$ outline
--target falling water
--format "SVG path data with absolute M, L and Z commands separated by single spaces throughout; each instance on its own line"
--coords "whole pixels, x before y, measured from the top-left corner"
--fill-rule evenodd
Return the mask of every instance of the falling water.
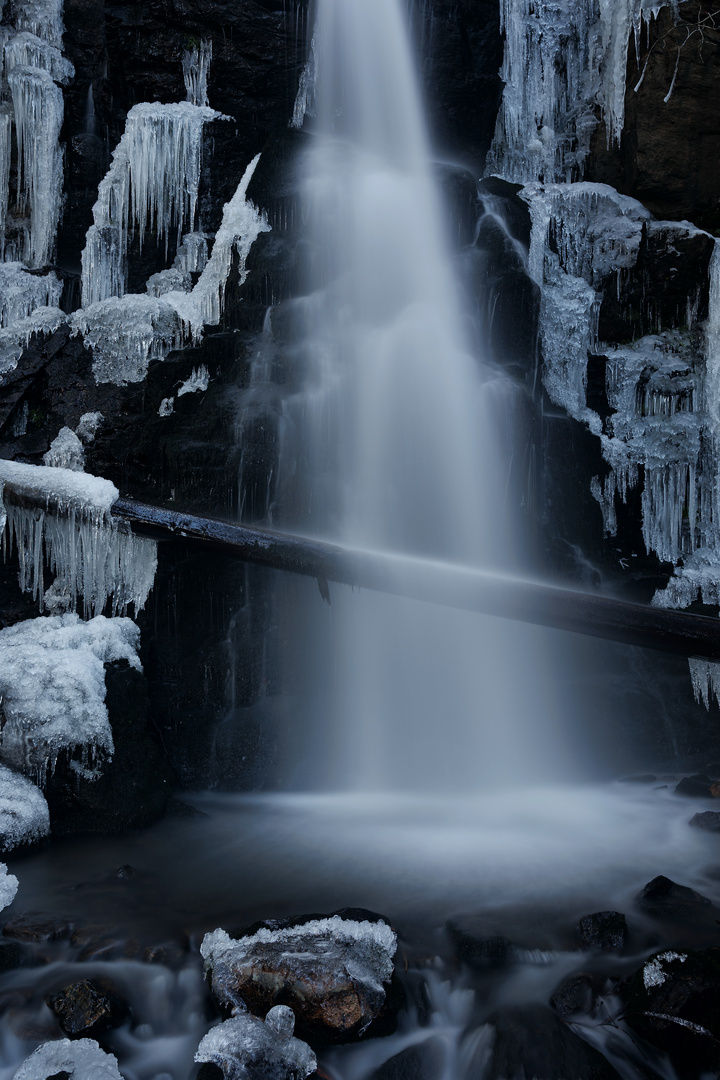
M 513 394 L 508 381 L 467 347 L 440 197 L 435 184 L 401 0 L 320 0 L 315 34 L 317 118 L 316 137 L 306 163 L 305 192 L 312 241 L 307 270 L 309 289 L 303 304 L 307 382 L 288 415 L 283 467 L 295 470 L 295 489 L 305 489 L 305 510 L 297 525 L 353 546 L 478 565 L 509 565 L 513 524 L 505 508 Z M 332 733 L 323 740 L 324 784 L 358 789 L 474 787 L 479 781 L 538 772 L 539 756 L 551 742 L 555 713 L 543 689 L 543 633 L 398 599 L 354 594 L 342 589 L 332 593 L 335 654 L 324 670 L 335 675 Z M 520 657 L 524 679 L 515 678 Z

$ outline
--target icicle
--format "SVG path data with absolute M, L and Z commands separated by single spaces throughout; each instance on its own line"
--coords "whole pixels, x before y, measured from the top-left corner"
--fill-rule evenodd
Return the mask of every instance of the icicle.
M 156 544 L 123 529 L 109 511 L 119 495 L 115 486 L 103 479 L 63 468 L 41 467 L 0 460 L 0 483 L 4 484 L 3 498 L 5 521 L 3 548 L 6 558 L 16 544 L 20 567 L 19 581 L 22 590 L 32 594 L 43 611 L 45 589 L 43 565 L 45 561 L 56 579 L 56 590 L 69 598 L 70 606 L 74 608 L 78 597 L 82 597 L 84 616 L 101 613 L 111 598 L 113 613 L 125 612 L 132 603 L 136 612 L 142 609 L 153 583 L 157 563 Z M 17 494 L 19 506 L 11 497 Z
M 125 262 L 129 236 L 137 232 L 141 244 L 147 228 L 154 227 L 159 238 L 169 244 L 171 232 L 176 229 L 179 244 L 184 225 L 193 225 L 196 214 L 202 155 L 202 134 L 204 123 L 222 116 L 214 110 L 185 102 L 167 105 L 144 103 L 134 106 L 128 114 L 125 131 L 113 154 L 111 168 L 98 188 L 98 198 L 93 209 L 93 225 L 88 231 L 82 258 L 83 307 L 125 293 Z
M 31 338 L 36 334 L 51 334 L 67 321 L 67 315 L 58 308 L 47 308 L 38 308 L 29 316 L 0 331 L 0 375 L 12 370 L 16 367 L 24 348 L 28 346 Z
M 182 242 L 178 249 L 174 265 L 178 269 L 185 275 L 201 273 L 207 263 L 208 257 L 208 247 L 206 234 L 196 232 L 192 232 L 184 235 Z
M 306 116 L 315 116 L 317 79 L 318 75 L 318 58 L 316 34 L 313 34 L 308 59 L 302 72 L 296 97 L 290 126 L 298 130 L 302 130 Z
M 63 0 L 20 0 L 15 4 L 16 16 L 16 27 L 18 31 L 26 31 L 40 38 L 49 45 L 61 51 L 64 28 L 62 17 L 63 7 Z
M 184 52 L 182 64 L 187 101 L 197 106 L 208 106 L 207 80 L 212 54 L 212 41 L 204 38 L 199 44 Z
M 705 708 L 709 709 L 713 696 L 720 705 L 720 664 L 707 660 L 690 658 L 689 663 L 690 672 L 695 699 L 699 703 L 704 704 Z
M 210 379 L 208 368 L 202 364 L 199 368 L 194 369 L 189 378 L 180 387 L 177 392 L 177 397 L 183 396 L 189 393 L 202 392 L 208 389 Z
M 59 48 L 54 47 L 32 33 L 22 32 L 11 37 L 5 46 L 5 67 L 8 74 L 17 68 L 30 68 L 45 71 L 56 82 L 66 86 L 75 75 L 74 65 L 62 55 Z
M 12 147 L 12 116 L 9 105 L 0 103 L 0 259 L 4 258 L 6 223 L 9 199 L 9 187 Z
M 5 328 L 27 318 L 38 308 L 57 307 L 62 291 L 62 283 L 53 272 L 42 276 L 28 273 L 23 264 L 16 262 L 0 263 L 0 327 Z

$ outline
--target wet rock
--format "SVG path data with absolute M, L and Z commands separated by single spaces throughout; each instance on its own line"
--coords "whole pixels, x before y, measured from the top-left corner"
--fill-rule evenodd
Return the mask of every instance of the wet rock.
M 42 912 L 20 912 L 8 921 L 3 928 L 3 936 L 19 941 L 37 943 L 69 939 L 73 932 L 72 924 Z
M 494 1029 L 494 1044 L 490 1061 L 484 1080 L 506 1080 L 510 1077 L 531 1077 L 543 1080 L 619 1080 L 618 1073 L 598 1051 L 586 1043 L 549 1009 L 543 1006 L 526 1006 L 505 1009 L 491 1017 L 489 1022 Z
M 483 967 L 499 967 L 511 962 L 514 958 L 515 950 L 511 940 L 501 935 L 484 935 L 480 933 L 473 933 L 471 929 L 452 919 L 446 926 L 455 947 L 455 951 L 459 960 L 472 966 Z
M 569 976 L 560 983 L 550 997 L 550 1006 L 563 1017 L 581 1013 L 589 1014 L 593 1010 L 596 997 L 595 980 L 589 975 L 580 973 Z
M 410 1047 L 395 1055 L 373 1072 L 370 1080 L 440 1080 L 445 1074 L 447 1052 L 442 1040 L 431 1038 L 419 1045 Z
M 622 953 L 627 945 L 629 931 L 626 919 L 622 913 L 611 911 L 604 911 L 591 914 L 584 917 L 579 921 L 577 928 L 580 939 L 585 947 L 606 952 Z
M 226 1080 L 303 1080 L 316 1070 L 317 1062 L 314 1053 L 308 1045 L 293 1036 L 295 1019 L 292 1010 L 280 1004 L 269 1011 L 264 1021 L 249 1015 L 236 1016 L 213 1028 L 203 1039 L 195 1055 L 195 1062 L 213 1064 L 220 1067 Z
M 47 998 L 47 1004 L 55 1014 L 64 1033 L 72 1037 L 90 1034 L 94 1035 L 120 1025 L 128 1015 L 128 1009 L 115 990 L 108 985 L 95 985 L 86 979 L 66 987 L 59 992 Z
M 716 811 L 697 812 L 690 820 L 689 824 L 694 827 L 707 831 L 716 832 L 720 832 L 720 812 Z
M 712 906 L 710 900 L 689 887 L 680 885 L 662 875 L 655 878 L 644 887 L 635 899 L 636 904 L 646 913 L 659 918 L 683 918 Z
M 652 1044 L 667 1052 L 679 1076 L 694 1080 L 702 1074 L 716 1076 L 720 1068 L 720 949 L 712 948 L 703 952 L 666 951 L 652 955 L 636 973 L 626 991 L 626 1022 Z
M 323 1043 L 346 1042 L 359 1037 L 383 1014 L 393 974 L 393 959 L 396 949 L 396 935 L 385 922 L 357 921 L 336 916 L 315 919 L 278 929 L 261 928 L 251 935 L 235 939 L 219 929 L 205 936 L 201 948 L 213 993 L 222 1006 L 246 1008 L 256 1015 L 263 1016 L 275 1004 L 288 1004 L 294 1009 L 299 1036 Z
M 27 946 L 23 946 L 19 941 L 4 941 L 0 940 L 0 973 L 18 969 L 18 968 L 32 965 L 34 961 L 34 956 L 31 950 Z
M 682 778 L 675 788 L 675 794 L 688 797 L 696 797 L 707 798 L 711 797 L 711 791 L 712 781 L 704 773 Z

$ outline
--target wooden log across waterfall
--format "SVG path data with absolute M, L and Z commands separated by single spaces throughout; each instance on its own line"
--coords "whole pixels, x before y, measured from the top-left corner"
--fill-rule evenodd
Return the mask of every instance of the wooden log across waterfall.
M 110 510 L 114 516 L 129 523 L 134 531 L 159 538 L 174 538 L 211 547 L 253 563 L 317 579 L 322 595 L 329 600 L 328 582 L 373 590 L 691 657 L 720 660 L 720 619 L 624 601 L 610 597 L 424 559 L 347 549 L 314 539 L 193 515 L 119 498 Z

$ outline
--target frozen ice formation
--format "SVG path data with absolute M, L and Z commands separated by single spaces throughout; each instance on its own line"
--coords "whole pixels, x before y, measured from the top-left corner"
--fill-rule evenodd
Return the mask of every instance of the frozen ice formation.
M 27 778 L 3 765 L 0 765 L 0 850 L 8 851 L 22 844 L 34 842 L 49 834 L 50 828 L 48 807 L 44 796 L 37 786 L 30 782 Z
M 180 387 L 177 392 L 177 397 L 196 392 L 207 390 L 210 381 L 208 369 L 204 364 L 198 368 L 194 369 L 190 376 Z
M 14 244 L 13 259 L 22 258 L 29 267 L 41 267 L 50 261 L 53 253 L 62 200 L 63 156 L 59 138 L 64 116 L 63 94 L 59 84 L 67 84 L 74 77 L 74 67 L 62 54 L 62 0 L 21 0 L 15 6 L 15 29 L 5 33 L 3 54 L 5 74 L 12 101 L 12 113 L 0 108 L 0 226 L 3 250 L 8 207 L 11 142 L 11 127 L 14 123 L 17 151 L 17 206 L 13 212 L 22 238 L 19 246 Z
M 52 307 L 39 307 L 33 311 L 31 315 L 5 328 L 0 330 L 0 375 L 15 369 L 24 349 L 28 346 L 31 338 L 36 334 L 51 334 L 67 321 L 67 316 L 61 309 Z
M 105 701 L 105 662 L 123 659 L 139 671 L 139 629 L 130 619 L 97 617 L 85 623 L 75 613 L 27 620 L 0 631 L 0 697 L 2 701 L 3 725 L 0 735 L 0 758 L 14 768 L 28 775 L 42 786 L 61 754 L 81 756 L 70 764 L 79 775 L 91 780 L 99 776 L 101 762 L 112 756 L 114 748 Z
M 208 106 L 208 98 L 207 81 L 212 54 L 212 40 L 203 39 L 184 52 L 182 62 L 183 74 L 186 91 L 187 101 L 198 106 Z
M 689 667 L 695 700 L 709 710 L 713 697 L 720 706 L 720 664 L 709 660 L 689 658 Z M 716 581 L 718 576 L 716 563 L 714 576 Z
M 85 308 L 112 297 L 121 297 L 125 294 L 126 257 L 129 237 L 137 233 L 141 245 L 147 228 L 154 227 L 158 238 L 168 246 L 173 231 L 179 246 L 184 226 L 192 228 L 196 215 L 202 156 L 202 134 L 204 124 L 222 115 L 209 107 L 184 102 L 171 104 L 143 103 L 134 106 L 127 115 L 125 131 L 114 152 L 110 169 L 99 186 L 97 200 L 93 209 L 93 224 L 88 231 L 82 259 L 82 300 Z
M 13 875 L 8 873 L 7 865 L 0 863 L 0 910 L 10 905 L 14 899 L 18 889 L 18 879 Z
M 215 325 L 220 321 L 225 290 L 235 250 L 238 256 L 238 280 L 241 285 L 247 278 L 246 259 L 259 234 L 270 229 L 265 217 L 246 199 L 247 189 L 260 155 L 249 164 L 232 200 L 224 206 L 222 223 L 216 235 L 211 257 L 205 262 L 206 240 L 200 233 L 187 234 L 179 250 L 180 267 L 152 276 L 147 289 L 156 295 L 121 295 L 125 285 L 117 285 L 119 291 L 76 312 L 70 319 L 74 333 L 82 333 L 85 342 L 94 352 L 93 370 L 97 381 L 120 384 L 143 381 L 151 360 L 164 358 L 171 350 L 200 342 L 204 325 Z M 172 282 L 169 276 L 179 269 L 183 275 L 196 272 L 201 265 L 203 270 L 191 292 L 164 288 Z M 105 280 L 109 281 L 119 264 L 113 263 Z M 93 286 L 88 289 L 89 296 L 105 291 Z M 87 280 L 98 282 L 100 278 L 94 271 Z M 88 245 L 91 241 L 92 226 L 88 234 Z
M 315 32 L 311 41 L 308 58 L 301 74 L 298 90 L 294 104 L 293 115 L 289 125 L 297 130 L 302 130 L 306 116 L 315 116 L 319 57 L 318 58 L 318 40 Z
M 286 1006 L 276 1006 L 268 1012 L 265 1021 L 249 1015 L 236 1016 L 210 1030 L 201 1042 L 194 1060 L 200 1063 L 210 1062 L 220 1067 L 227 1080 L 303 1080 L 317 1069 L 316 1056 L 308 1045 L 293 1036 L 295 1018 L 292 1010 Z
M 0 327 L 5 328 L 27 318 L 37 309 L 46 307 L 57 308 L 62 291 L 62 283 L 53 272 L 43 275 L 30 274 L 22 263 L 16 262 L 0 263 Z
M 81 596 L 84 615 L 99 615 L 111 599 L 113 613 L 125 612 L 132 603 L 137 612 L 143 607 L 153 583 L 157 564 L 156 543 L 126 531 L 109 512 L 118 495 L 117 488 L 109 481 L 65 468 L 38 466 L 0 460 L 0 532 L 3 528 L 3 551 L 7 554 L 16 544 L 20 563 L 20 584 L 23 591 L 31 592 L 43 611 L 45 590 L 44 561 L 55 576 L 55 592 L 67 597 L 69 606 L 74 607 Z
M 64 426 L 53 441 L 49 449 L 43 456 L 44 465 L 49 467 L 62 468 L 82 472 L 85 464 L 83 444 L 76 433 L 66 426 Z
M 623 125 L 629 38 L 634 34 L 637 52 L 642 28 L 668 2 L 664 0 L 580 0 L 559 3 L 555 0 L 501 0 L 501 23 L 505 38 L 504 60 L 501 75 L 505 86 L 492 147 L 487 162 L 487 172 L 522 184 L 534 180 L 565 182 L 581 179 L 592 135 L 598 123 L 596 112 L 598 104 L 605 123 L 608 143 L 619 141 Z
M 103 414 L 98 411 L 94 411 L 83 414 L 80 418 L 75 432 L 83 443 L 92 443 L 104 419 Z
M 49 1080 L 54 1077 L 67 1074 L 73 1080 L 123 1080 L 118 1068 L 117 1060 L 113 1055 L 105 1053 L 94 1040 L 88 1039 L 71 1040 L 66 1038 L 42 1044 L 19 1068 L 13 1075 L 13 1080 Z
M 163 398 L 158 409 L 158 415 L 161 417 L 171 416 L 174 411 L 174 397 Z
M 643 970 L 643 981 L 646 989 L 661 985 L 666 981 L 667 976 L 662 967 L 663 963 L 669 963 L 675 961 L 683 963 L 687 960 L 687 954 L 682 954 L 670 951 L 657 955 L 645 963 Z
M 394 931 L 384 922 L 357 921 L 334 916 L 276 930 L 262 929 L 253 935 L 235 941 L 222 928 L 206 935 L 200 950 L 211 977 L 213 993 L 224 1003 L 257 1012 L 265 1012 L 280 994 L 290 1003 L 303 1026 L 343 1034 L 364 1029 L 378 1013 L 385 1000 L 384 984 L 391 980 L 397 941 Z

